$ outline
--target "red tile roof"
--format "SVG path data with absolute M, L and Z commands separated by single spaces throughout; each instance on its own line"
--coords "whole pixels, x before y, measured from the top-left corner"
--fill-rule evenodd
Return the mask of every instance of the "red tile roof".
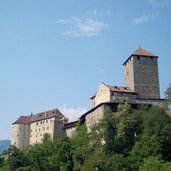
M 66 129 L 72 128 L 77 126 L 76 125 L 79 123 L 79 120 L 71 122 L 65 124 L 64 127 Z
M 21 116 L 12 124 L 28 124 L 30 120 L 31 116 L 32 115 L 28 116 Z
M 52 109 L 54 110 L 51 110 L 39 113 L 34 115 L 32 114 L 29 116 L 22 116 L 18 119 L 17 120 L 17 121 L 12 124 L 27 124 L 38 121 L 54 117 L 56 118 L 60 118 L 60 119 L 64 118 L 64 120 L 68 121 L 67 120 L 69 119 L 65 118 L 65 116 L 57 109 Z
M 118 92 L 131 93 L 138 93 L 134 91 L 128 87 L 119 86 L 115 86 L 107 85 L 104 83 L 102 84 L 106 85 L 110 90 L 110 91 L 114 92 Z M 89 99 L 93 99 L 96 95 L 97 91 L 96 93 Z
M 105 85 L 107 86 L 111 89 L 109 90 L 113 92 L 118 92 L 131 93 L 137 93 L 129 88 L 130 87 L 117 86 Z
M 135 52 L 134 50 L 134 53 L 131 55 L 144 56 L 156 57 L 158 56 L 144 49 L 140 48 L 138 48 L 138 50 L 137 48 Z
M 158 58 L 158 56 L 142 48 L 139 48 L 135 50 L 123 64 L 123 65 L 133 56 L 138 56 L 151 57 Z

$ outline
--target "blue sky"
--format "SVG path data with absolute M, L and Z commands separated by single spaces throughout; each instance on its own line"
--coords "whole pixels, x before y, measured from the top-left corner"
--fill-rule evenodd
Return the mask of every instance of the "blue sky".
M 0 77 L 1 81 L 0 88 L 0 97 L 1 101 L 0 110 L 0 139 L 11 139 L 11 123 L 15 121 L 20 115 L 28 115 L 32 112 L 35 113 L 55 108 L 59 108 L 64 113 L 72 120 L 77 119 L 79 115 L 90 108 L 89 98 L 97 89 L 101 81 L 113 85 L 124 85 L 123 76 L 123 63 L 139 46 L 159 56 L 159 72 L 161 97 L 164 97 L 164 92 L 171 81 L 169 74 L 171 73 L 171 61 L 170 57 L 171 41 L 171 0 L 90 0 L 49 0 L 51 1 L 43 0 L 0 0 Z

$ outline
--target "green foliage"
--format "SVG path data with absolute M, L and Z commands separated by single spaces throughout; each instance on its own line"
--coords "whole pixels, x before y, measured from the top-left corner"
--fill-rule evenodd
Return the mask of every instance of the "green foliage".
M 52 140 L 51 136 L 49 135 L 51 134 L 46 133 L 43 135 L 43 139 L 42 142 L 45 143 L 50 143 Z
M 9 168 L 10 171 L 14 171 L 18 168 L 25 166 L 27 161 L 25 160 L 27 160 L 24 155 L 24 153 L 22 152 L 14 146 L 12 146 L 10 147 L 8 152 L 9 156 L 7 161 Z
M 90 147 L 90 142 L 89 137 L 87 133 L 87 129 L 85 125 L 79 125 L 76 130 L 76 131 L 73 136 L 71 140 L 72 142 L 72 148 L 73 158 L 74 168 L 72 168 L 76 171 L 80 170 L 84 164 L 85 160 L 87 160 L 87 159 L 90 155 L 92 151 Z
M 152 156 L 149 157 L 144 159 L 144 160 L 140 167 L 140 171 L 170 171 L 171 169 L 171 163 L 167 162 L 165 162 L 158 157 Z
M 164 105 L 166 109 L 171 109 L 171 84 L 170 82 L 169 86 L 165 92 L 165 100 Z
M 41 171 L 54 171 L 54 170 L 58 171 L 62 170 L 63 171 L 71 170 L 72 168 L 72 164 L 71 149 L 71 145 L 70 141 L 67 137 L 65 138 L 61 138 L 52 142 L 48 138 L 48 141 L 44 141 L 44 143 L 40 144 L 35 144 L 34 146 L 30 146 L 30 147 L 27 151 L 27 155 L 29 156 L 29 160 L 31 164 L 31 167 Z

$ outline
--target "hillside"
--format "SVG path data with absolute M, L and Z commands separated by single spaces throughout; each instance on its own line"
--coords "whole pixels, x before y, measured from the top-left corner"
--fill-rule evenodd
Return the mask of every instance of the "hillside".
M 0 140 L 0 155 L 3 151 L 4 150 L 6 149 L 10 146 L 11 142 L 10 140 L 9 140 Z

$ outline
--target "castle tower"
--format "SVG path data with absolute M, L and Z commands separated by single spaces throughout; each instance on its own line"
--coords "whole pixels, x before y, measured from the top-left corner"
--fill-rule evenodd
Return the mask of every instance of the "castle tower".
M 131 54 L 129 58 L 123 63 L 124 67 L 124 77 L 125 85 L 138 93 L 138 98 L 141 99 L 158 99 L 160 98 L 159 85 L 158 66 L 158 56 L 148 51 L 141 48 L 139 48 L 132 54 Z

